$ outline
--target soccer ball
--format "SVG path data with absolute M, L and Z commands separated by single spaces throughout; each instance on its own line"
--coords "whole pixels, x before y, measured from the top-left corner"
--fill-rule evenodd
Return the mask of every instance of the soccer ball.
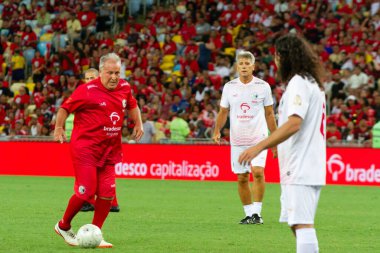
M 78 231 L 77 236 L 78 245 L 83 248 L 95 248 L 99 245 L 102 240 L 102 233 L 100 229 L 100 228 L 95 225 L 91 224 L 86 224 L 81 227 Z

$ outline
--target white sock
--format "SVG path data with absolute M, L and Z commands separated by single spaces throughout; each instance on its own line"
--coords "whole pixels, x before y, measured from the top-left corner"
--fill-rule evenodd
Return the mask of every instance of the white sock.
M 243 206 L 244 210 L 246 216 L 252 216 L 253 212 L 254 214 L 253 209 L 253 204 L 248 204 L 250 205 L 245 205 Z
M 259 215 L 261 214 L 262 206 L 262 202 L 253 202 L 253 213 L 259 214 Z
M 298 253 L 318 253 L 319 251 L 318 242 L 316 234 L 316 230 L 313 228 L 303 228 L 301 229 L 297 229 L 296 232 L 297 252 Z

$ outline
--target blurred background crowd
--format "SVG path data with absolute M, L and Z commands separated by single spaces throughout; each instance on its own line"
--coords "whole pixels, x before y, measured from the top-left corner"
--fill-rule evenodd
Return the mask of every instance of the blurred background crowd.
M 100 55 L 110 52 L 116 52 L 122 57 L 122 69 L 121 78 L 128 80 L 141 109 L 146 135 L 142 142 L 157 142 L 195 140 L 208 140 L 211 136 L 223 87 L 226 82 L 237 77 L 235 66 L 235 54 L 241 50 L 249 50 L 256 56 L 256 66 L 254 75 L 268 82 L 271 86 L 276 107 L 286 86 L 276 79 L 276 67 L 274 63 L 274 40 L 285 33 L 299 33 L 309 40 L 319 55 L 326 71 L 324 80 L 327 97 L 327 138 L 329 144 L 354 144 L 367 145 L 372 139 L 371 129 L 380 118 L 380 2 L 375 0 L 311 0 L 307 1 L 281 0 L 158 1 L 98 0 L 14 0 L 0 2 L 0 136 L 6 137 L 29 136 L 51 136 L 54 130 L 55 113 L 59 107 L 83 81 L 83 72 L 90 68 L 98 68 Z M 122 134 L 127 140 L 133 126 L 126 114 Z M 223 131 L 223 140 L 229 141 L 228 124 Z

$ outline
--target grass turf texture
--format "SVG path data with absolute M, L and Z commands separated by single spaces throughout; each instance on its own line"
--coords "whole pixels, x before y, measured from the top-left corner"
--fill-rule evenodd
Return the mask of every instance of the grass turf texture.
M 263 210 L 264 225 L 238 225 L 237 223 L 244 215 L 237 193 L 236 183 L 175 181 L 135 180 L 118 179 L 117 183 L 118 187 L 118 196 L 121 213 L 110 213 L 103 229 L 104 238 L 115 245 L 113 249 L 105 249 L 101 251 L 143 253 L 156 252 L 233 252 L 278 253 L 295 252 L 295 240 L 287 226 L 278 222 L 280 207 L 279 202 L 280 186 L 276 184 L 267 184 L 265 200 Z M 72 192 L 73 178 L 25 177 L 0 176 L 0 252 L 87 252 L 91 250 L 68 246 L 54 231 L 54 225 L 62 216 Z M 378 223 L 380 204 L 378 187 L 326 186 L 322 191 L 316 222 L 320 251 L 324 253 L 380 252 L 380 241 L 378 237 L 380 230 Z M 82 225 L 91 222 L 93 213 L 80 212 L 72 224 L 75 231 Z

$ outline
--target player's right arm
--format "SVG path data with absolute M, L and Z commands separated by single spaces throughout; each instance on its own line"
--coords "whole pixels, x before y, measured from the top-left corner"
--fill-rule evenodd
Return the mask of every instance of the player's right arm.
M 59 108 L 57 115 L 54 133 L 54 140 L 59 142 L 62 143 L 67 140 L 67 139 L 64 128 L 65 122 L 69 114 L 68 113 L 65 109 L 61 108 Z
M 221 136 L 220 131 L 221 129 L 225 124 L 227 120 L 229 109 L 230 108 L 227 108 L 220 106 L 220 109 L 216 119 L 214 131 L 213 136 L 213 140 L 218 144 L 220 144 L 220 140 Z

